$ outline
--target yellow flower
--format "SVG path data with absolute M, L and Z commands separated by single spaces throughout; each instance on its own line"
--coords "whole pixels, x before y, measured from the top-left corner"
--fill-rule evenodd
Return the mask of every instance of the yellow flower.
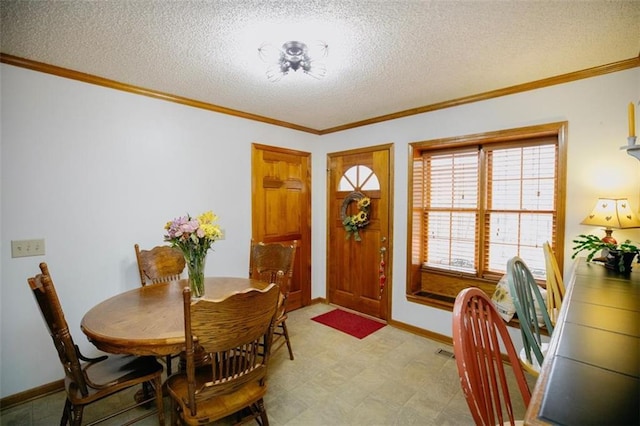
M 363 208 L 367 208 L 370 204 L 370 202 L 371 202 L 369 197 L 362 197 L 358 202 L 358 207 L 361 211 Z
M 201 228 L 204 233 L 205 238 L 212 239 L 216 239 L 220 238 L 221 234 L 221 232 L 220 228 L 216 225 L 215 225 L 208 223 L 204 223 L 200 225 Z
M 217 220 L 217 216 L 211 211 L 208 211 L 198 216 L 198 220 L 201 225 L 204 224 L 210 224 Z
M 367 213 L 363 211 L 361 211 L 355 216 L 354 221 L 358 223 L 365 223 L 368 218 Z

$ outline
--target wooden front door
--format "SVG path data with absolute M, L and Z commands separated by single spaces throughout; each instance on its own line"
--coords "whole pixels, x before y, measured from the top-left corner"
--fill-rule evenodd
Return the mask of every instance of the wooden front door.
M 275 147 L 253 144 L 252 149 L 252 237 L 255 241 L 268 243 L 277 242 L 287 243 L 298 239 L 293 275 L 287 307 L 290 311 L 310 304 L 311 294 L 311 256 L 310 207 L 311 203 L 310 180 L 311 173 L 310 164 L 310 153 Z
M 391 209 L 390 205 L 392 145 L 374 147 L 328 154 L 328 228 L 327 291 L 329 302 L 372 316 L 387 320 L 389 315 L 391 275 Z M 344 222 L 357 215 L 361 216 L 354 221 L 363 226 L 356 227 L 358 236 L 347 232 Z M 359 202 L 365 197 L 371 201 L 368 208 Z

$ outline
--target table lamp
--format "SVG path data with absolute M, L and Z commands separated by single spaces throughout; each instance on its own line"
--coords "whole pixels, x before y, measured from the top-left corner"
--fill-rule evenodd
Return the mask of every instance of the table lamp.
M 617 241 L 612 236 L 613 228 L 621 229 L 630 228 L 640 228 L 640 220 L 633 212 L 627 199 L 625 198 L 599 198 L 591 212 L 581 223 L 587 225 L 604 226 L 606 235 L 602 240 L 604 243 L 617 244 Z

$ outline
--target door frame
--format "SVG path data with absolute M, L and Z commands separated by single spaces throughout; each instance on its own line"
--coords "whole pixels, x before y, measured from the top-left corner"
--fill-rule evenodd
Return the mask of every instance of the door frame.
M 325 250 L 327 261 L 325 265 L 325 291 L 327 303 L 331 305 L 329 276 L 330 276 L 329 266 L 330 252 L 330 236 L 331 218 L 330 211 L 332 188 L 330 187 L 331 175 L 330 164 L 331 157 L 386 150 L 388 151 L 388 169 L 389 173 L 388 180 L 389 187 L 388 202 L 388 233 L 386 249 L 387 253 L 385 264 L 386 268 L 385 272 L 386 278 L 385 289 L 382 296 L 386 305 L 386 322 L 391 321 L 392 317 L 393 272 L 394 234 L 393 218 L 394 218 L 393 200 L 394 186 L 394 144 L 392 143 L 378 145 L 335 152 L 330 152 L 326 154 L 326 181 L 325 185 L 326 191 L 326 222 L 325 239 L 326 243 Z

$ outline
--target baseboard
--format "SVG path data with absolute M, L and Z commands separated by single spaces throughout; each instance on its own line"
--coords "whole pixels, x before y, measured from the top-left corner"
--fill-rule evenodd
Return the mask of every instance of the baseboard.
M 64 381 L 63 379 L 46 384 L 18 393 L 0 399 L 0 411 L 41 397 L 64 390 Z
M 398 321 L 394 320 L 389 320 L 388 324 L 394 327 L 411 333 L 417 335 L 427 338 L 434 341 L 446 344 L 451 346 L 453 345 L 453 341 L 451 337 L 437 333 L 418 327 Z

